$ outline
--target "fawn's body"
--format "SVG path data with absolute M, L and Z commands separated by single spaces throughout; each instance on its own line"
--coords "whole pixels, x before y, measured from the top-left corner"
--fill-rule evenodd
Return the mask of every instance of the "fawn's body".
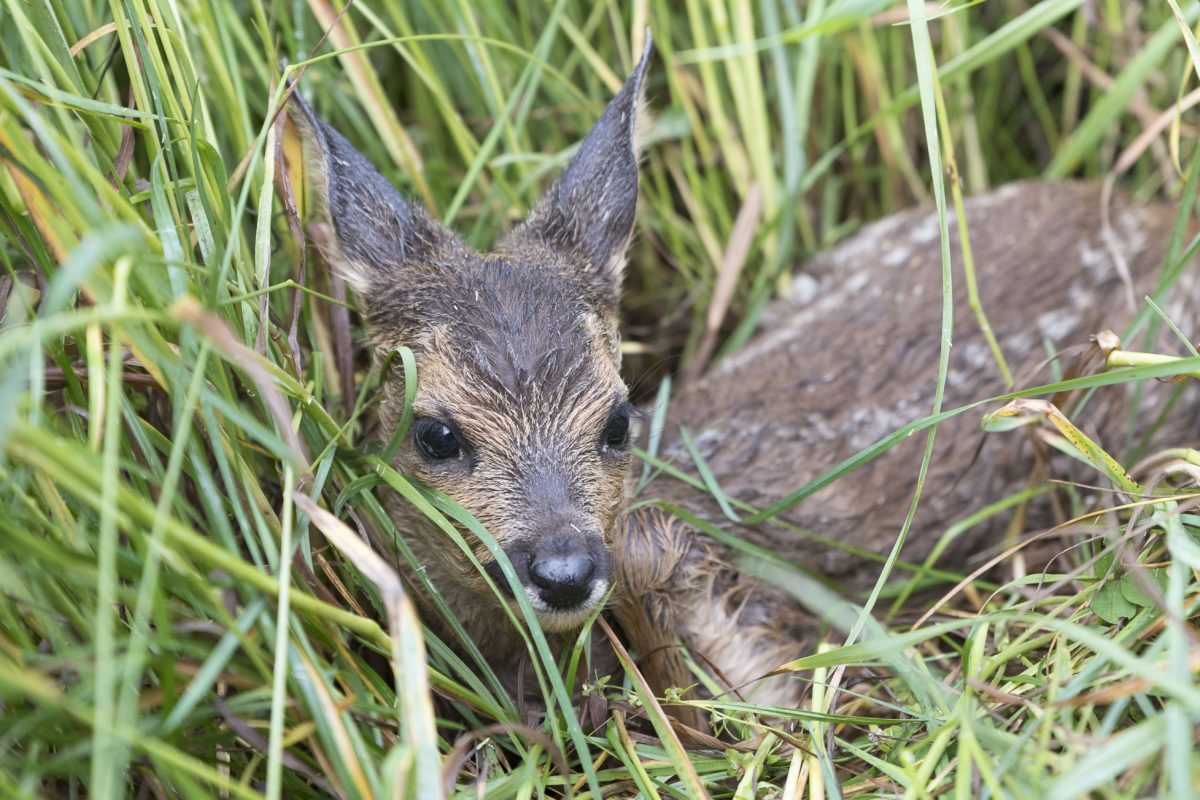
M 501 545 L 542 625 L 557 642 L 568 642 L 611 589 L 616 616 L 638 651 L 653 654 L 655 689 L 688 681 L 673 645 L 681 639 L 737 686 L 804 652 L 813 620 L 787 595 L 740 572 L 728 551 L 657 508 L 623 512 L 630 457 L 628 393 L 619 376 L 617 301 L 637 196 L 636 116 L 648 58 L 644 58 L 546 197 L 491 255 L 477 253 L 401 197 L 345 140 L 301 103 L 292 116 L 305 143 L 305 160 L 324 220 L 314 235 L 329 262 L 351 281 L 359 296 L 377 356 L 404 344 L 413 349 L 419 375 L 412 428 L 396 455 L 396 466 L 451 496 L 483 522 Z M 940 291 L 937 225 L 927 212 L 912 212 L 878 224 L 808 266 L 796 283 L 803 295 L 770 308 L 760 337 L 673 398 L 663 454 L 687 465 L 674 432 L 686 425 L 726 493 L 759 508 L 787 494 L 844 458 L 930 410 L 938 348 Z M 1119 327 L 1128 313 L 1118 277 L 1100 237 L 1098 189 L 1083 184 L 1023 184 L 970 202 L 968 213 L 985 309 L 1017 374 L 1041 358 L 1044 337 L 1060 348 L 1082 343 L 1100 327 Z M 967 414 L 942 425 L 923 504 L 904 556 L 919 561 L 948 524 L 1019 486 L 1029 467 L 1012 462 L 1013 434 L 979 448 L 978 414 Z M 783 514 L 784 519 L 833 540 L 877 553 L 891 547 L 910 500 L 920 452 L 914 439 Z M 493 666 L 516 689 L 525 647 L 498 612 L 497 593 L 435 525 L 396 497 L 389 508 L 425 573 Z M 1173 214 L 1162 206 L 1130 207 L 1119 200 L 1113 230 L 1140 292 L 1146 290 L 1164 251 Z M 946 408 L 1004 390 L 960 291 Z M 862 559 L 769 526 L 735 533 L 771 546 L 817 574 L 854 586 L 870 580 Z M 724 519 L 707 494 L 662 478 L 647 490 L 716 523 Z M 380 413 L 382 434 L 390 439 L 400 421 L 405 395 L 403 374 L 385 375 Z M 1195 277 L 1188 274 L 1174 296 L 1189 300 L 1178 320 L 1187 324 L 1198 295 Z M 486 548 L 475 542 L 472 550 L 502 591 L 510 589 Z M 794 684 L 776 680 L 760 700 L 796 702 Z M 958 558 L 978 545 L 977 537 L 962 537 L 951 555 Z M 603 647 L 597 647 L 599 675 L 613 668 Z M 1117 409 L 1097 422 L 1105 431 L 1123 416 Z M 439 629 L 439 615 L 428 605 L 426 619 Z
M 696 474 L 678 433 L 684 427 L 724 493 L 761 510 L 905 425 L 931 413 L 938 361 L 941 310 L 939 229 L 936 213 L 926 208 L 883 219 L 806 265 L 795 281 L 800 297 L 776 302 L 765 312 L 759 336 L 672 398 L 659 455 Z M 1055 381 L 1047 352 L 1058 352 L 1057 365 L 1065 375 L 1091 348 L 1089 337 L 1107 327 L 1120 332 L 1133 316 L 1116 259 L 1127 264 L 1137 300 L 1155 291 L 1176 212 L 1165 205 L 1137 205 L 1118 193 L 1111 204 L 1111 251 L 1105 243 L 1099 183 L 1016 183 L 967 201 L 966 209 L 981 301 L 1019 389 Z M 628 519 L 618 545 L 638 552 L 615 557 L 634 607 L 623 614 L 628 629 L 652 619 L 634 638 L 653 641 L 657 629 L 682 638 L 712 662 L 732 685 L 739 686 L 806 652 L 817 625 L 797 600 L 732 569 L 735 552 L 696 535 L 689 526 L 657 509 L 642 509 Z M 882 556 L 891 549 L 910 507 L 926 437 L 922 432 L 779 515 L 793 530 L 766 522 L 754 527 L 731 525 L 712 495 L 677 480 L 655 480 L 642 494 L 684 508 L 746 540 L 768 547 L 829 584 L 848 590 L 871 585 L 879 574 L 879 563 L 794 530 Z M 900 558 L 923 563 L 948 527 L 1024 488 L 1051 477 L 1099 484 L 1098 476 L 1060 456 L 1039 473 L 1033 451 L 1023 433 L 984 434 L 980 409 L 940 422 L 924 492 Z M 954 332 L 943 409 L 952 409 L 1008 391 L 967 300 L 957 235 L 951 236 L 955 270 Z M 1074 420 L 1114 454 L 1124 455 L 1132 384 L 1101 388 Z M 939 562 L 959 571 L 983 548 L 999 550 L 1011 512 L 964 530 L 946 549 Z M 1200 312 L 1200 276 L 1191 268 L 1182 273 L 1163 308 L 1168 316 L 1194 337 Z M 1179 445 L 1200 439 L 1200 406 L 1193 386 L 1156 433 L 1156 440 Z M 1151 383 L 1139 407 L 1148 423 L 1171 394 L 1172 386 Z M 1026 530 L 1053 524 L 1049 498 L 1034 500 Z M 685 681 L 679 662 L 656 665 L 656 683 Z M 777 680 L 763 699 L 790 702 L 797 689 Z M 1154 344 L 1164 352 L 1186 354 L 1182 344 L 1165 333 Z

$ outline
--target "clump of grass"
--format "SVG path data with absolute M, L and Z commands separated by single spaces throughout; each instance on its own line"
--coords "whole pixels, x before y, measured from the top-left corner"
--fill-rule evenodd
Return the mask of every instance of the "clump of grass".
M 646 23 L 658 43 L 640 225 L 628 290 L 631 379 L 649 397 L 662 364 L 688 360 L 714 334 L 726 352 L 749 338 L 759 311 L 805 254 L 828 246 L 865 221 L 941 194 L 937 153 L 952 155 L 967 191 L 1037 174 L 1104 176 L 1120 165 L 1122 182 L 1142 198 L 1179 190 L 1195 197 L 1198 161 L 1187 158 L 1195 128 L 1170 112 L 1195 70 L 1187 46 L 1200 9 L 1072 0 L 952 4 L 927 23 L 904 23 L 925 4 L 705 0 L 568 3 L 327 2 L 0 2 L 0 298 L 0 472 L 6 511 L 0 518 L 0 793 L 7 797 L 277 797 L 694 795 L 816 797 L 880 796 L 1189 797 L 1200 773 L 1195 751 L 1197 554 L 1194 497 L 1174 496 L 1132 511 L 1118 547 L 1089 536 L 1031 600 L 1023 577 L 997 587 L 968 579 L 933 621 L 817 652 L 788 667 L 813 683 L 811 708 L 780 711 L 720 700 L 702 703 L 737 745 L 683 750 L 631 676 L 612 676 L 615 694 L 629 701 L 595 731 L 580 724 L 536 630 L 529 633 L 552 712 L 544 729 L 529 729 L 476 649 L 424 632 L 398 592 L 392 568 L 412 557 L 379 501 L 382 491 L 399 491 L 434 517 L 488 537 L 461 509 L 390 470 L 364 435 L 375 377 L 357 355 L 345 288 L 310 258 L 277 191 L 282 60 L 313 104 L 400 185 L 482 245 L 522 215 L 630 69 Z M 721 281 L 727 246 L 747 205 L 759 219 L 735 280 Z M 1136 365 L 1124 380 L 1198 368 Z M 1174 121 L 1144 147 L 1138 136 L 1161 119 Z M 1194 469 L 1195 452 L 1179 451 L 1171 468 Z M 645 713 L 660 726 L 653 737 L 634 724 Z M 1181 230 L 1173 264 L 1192 251 Z M 850 624 L 873 625 L 861 610 L 847 611 Z M 789 582 L 786 564 L 760 567 Z

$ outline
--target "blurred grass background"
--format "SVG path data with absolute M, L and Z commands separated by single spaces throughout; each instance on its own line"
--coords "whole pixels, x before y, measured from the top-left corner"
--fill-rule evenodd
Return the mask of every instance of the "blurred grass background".
M 711 708 L 734 747 L 684 750 L 627 722 L 645 705 L 626 676 L 611 676 L 616 711 L 595 731 L 560 701 L 562 684 L 537 632 L 529 634 L 554 710 L 544 730 L 528 729 L 476 652 L 465 661 L 420 629 L 381 565 L 352 547 L 360 534 L 389 561 L 407 552 L 371 489 L 381 483 L 466 526 L 462 510 L 391 472 L 363 442 L 372 385 L 344 288 L 303 251 L 277 190 L 281 63 L 305 67 L 299 90 L 391 179 L 482 247 L 522 216 L 623 81 L 650 25 L 656 42 L 640 212 L 626 299 L 629 377 L 642 397 L 694 355 L 711 328 L 721 349 L 738 346 L 790 270 L 868 221 L 933 197 L 918 77 L 942 93 L 958 177 L 967 193 L 1032 175 L 1104 177 L 1120 170 L 1122 184 L 1140 198 L 1177 195 L 1194 164 L 1195 114 L 1171 111 L 1197 74 L 1188 50 L 1200 3 L 1077 0 L 905 3 L 885 1 L 600 0 L 361 0 L 348 6 L 325 0 L 0 0 L 0 445 L 4 511 L 0 524 L 0 796 L 69 798 L 694 796 L 783 797 L 1190 797 L 1197 788 L 1195 635 L 1178 622 L 1197 608 L 1191 514 L 1159 523 L 1175 543 L 1169 560 L 1156 538 L 1140 559 L 1158 569 L 1167 608 L 1116 579 L 1071 581 L 1033 610 L 1006 615 L 1003 590 L 991 616 L 816 655 L 796 669 L 814 682 L 811 710 L 791 710 L 765 739 L 762 709 L 717 701 Z M 731 292 L 717 289 L 736 220 L 748 206 L 756 223 Z M 915 57 L 911 9 L 925 9 L 938 81 Z M 1098 619 L 1091 596 L 1115 591 L 1126 604 Z M 435 728 L 426 687 L 436 692 L 444 724 Z

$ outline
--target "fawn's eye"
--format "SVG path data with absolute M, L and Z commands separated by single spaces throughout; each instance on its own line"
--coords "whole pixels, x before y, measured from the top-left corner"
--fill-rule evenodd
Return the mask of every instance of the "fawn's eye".
M 619 449 L 625 447 L 629 440 L 629 414 L 625 408 L 618 408 L 612 415 L 609 420 L 604 433 L 603 442 L 605 449 Z
M 457 457 L 461 452 L 460 444 L 453 431 L 445 424 L 435 419 L 423 417 L 413 421 L 413 436 L 420 450 L 429 458 L 435 460 L 444 460 Z

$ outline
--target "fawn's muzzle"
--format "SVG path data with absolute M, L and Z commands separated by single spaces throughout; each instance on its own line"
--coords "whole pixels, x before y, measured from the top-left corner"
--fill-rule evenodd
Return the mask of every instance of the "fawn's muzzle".
M 608 549 L 599 531 L 576 518 L 564 523 L 559 518 L 547 525 L 549 531 L 510 545 L 504 548 L 525 592 L 543 625 L 552 630 L 564 630 L 582 623 L 608 591 L 611 568 Z M 507 595 L 511 589 L 503 579 L 499 564 L 493 561 L 485 567 Z
M 577 607 L 592 595 L 596 565 L 592 557 L 581 548 L 568 546 L 559 548 L 545 548 L 551 552 L 536 552 L 529 568 L 530 579 L 537 588 L 538 594 L 547 605 L 556 610 L 565 610 Z

